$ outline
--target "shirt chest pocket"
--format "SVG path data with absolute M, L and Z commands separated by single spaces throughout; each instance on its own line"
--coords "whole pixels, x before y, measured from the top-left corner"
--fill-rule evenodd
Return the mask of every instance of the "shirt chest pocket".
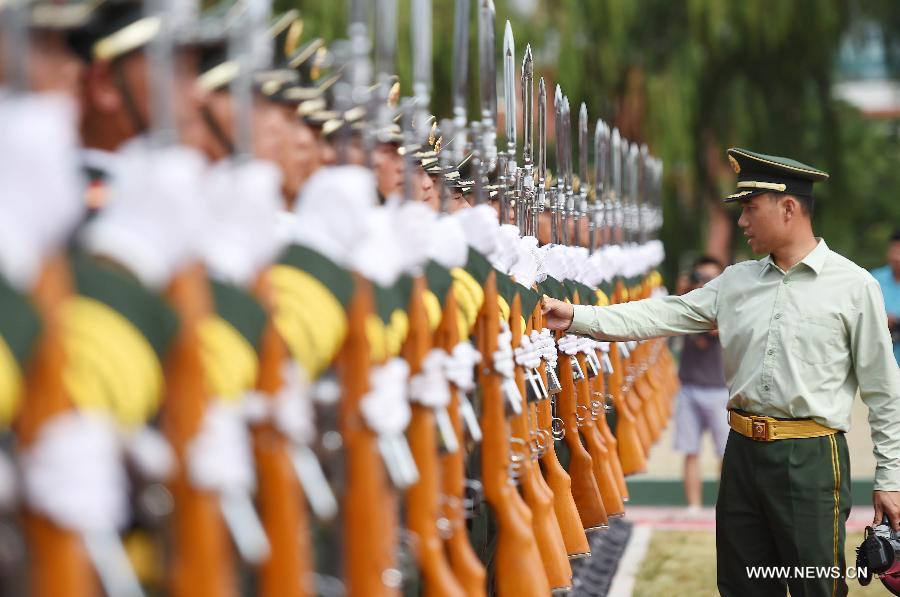
M 815 365 L 821 365 L 847 358 L 847 347 L 844 327 L 841 321 L 833 316 L 807 315 L 800 318 L 791 338 L 791 353 L 793 357 L 804 363 Z

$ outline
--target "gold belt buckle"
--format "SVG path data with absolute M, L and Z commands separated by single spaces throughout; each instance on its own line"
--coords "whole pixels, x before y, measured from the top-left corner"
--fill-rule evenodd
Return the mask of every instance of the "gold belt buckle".
M 768 421 L 764 419 L 760 419 L 755 417 L 751 417 L 752 433 L 752 439 L 756 441 L 769 441 L 769 430 Z

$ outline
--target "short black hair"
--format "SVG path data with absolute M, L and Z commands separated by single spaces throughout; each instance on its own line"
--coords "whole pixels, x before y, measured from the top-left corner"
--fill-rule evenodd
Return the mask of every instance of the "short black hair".
M 889 242 L 893 243 L 894 242 L 900 242 L 900 229 L 896 229 L 892 234 L 890 237 Z
M 705 254 L 698 257 L 694 262 L 691 269 L 695 269 L 703 265 L 707 265 L 709 264 L 717 266 L 720 270 L 724 270 L 724 266 L 721 261 L 709 255 Z
M 793 195 L 797 199 L 801 206 L 801 210 L 811 219 L 812 219 L 814 215 L 815 205 L 815 201 L 814 197 L 810 196 L 798 195 Z
M 814 197 L 810 196 L 785 193 L 772 193 L 771 196 L 772 200 L 776 202 L 782 198 L 788 196 L 793 197 L 800 204 L 801 212 L 808 216 L 811 220 L 813 218 L 815 206 L 815 201 Z

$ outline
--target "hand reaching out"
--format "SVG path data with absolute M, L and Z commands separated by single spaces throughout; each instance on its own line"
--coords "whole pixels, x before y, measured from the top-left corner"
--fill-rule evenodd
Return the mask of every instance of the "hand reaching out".
M 553 331 L 564 331 L 568 329 L 573 321 L 574 313 L 574 308 L 572 304 L 545 296 L 544 294 L 542 301 L 542 313 L 546 319 L 546 324 L 549 329 Z
M 891 528 L 896 531 L 900 531 L 900 491 L 881 491 L 877 490 L 873 492 L 873 503 L 875 511 L 873 521 L 873 525 L 881 524 L 883 516 L 887 516 L 890 523 Z

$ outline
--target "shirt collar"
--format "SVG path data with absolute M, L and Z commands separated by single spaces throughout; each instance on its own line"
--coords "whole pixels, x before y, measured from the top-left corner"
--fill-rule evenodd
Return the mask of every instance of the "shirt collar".
M 817 237 L 818 242 L 815 248 L 802 259 L 800 263 L 807 265 L 811 269 L 818 275 L 824 266 L 827 257 L 829 252 L 829 248 L 823 238 Z
M 817 243 L 816 247 L 805 256 L 799 263 L 805 264 L 808 267 L 818 276 L 824 266 L 829 250 L 827 245 L 823 238 L 816 236 Z M 758 261 L 761 265 L 760 276 L 766 273 L 770 267 L 776 267 L 774 260 L 770 254 Z

